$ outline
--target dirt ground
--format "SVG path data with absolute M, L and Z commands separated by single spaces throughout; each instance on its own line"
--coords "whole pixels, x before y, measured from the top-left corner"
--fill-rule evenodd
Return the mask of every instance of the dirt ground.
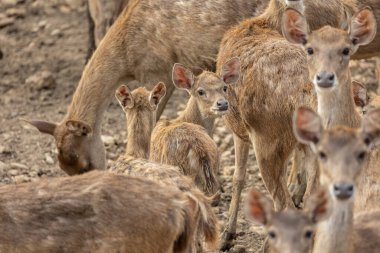
M 42 119 L 56 122 L 62 119 L 70 102 L 84 66 L 88 40 L 88 27 L 84 0 L 0 0 L 0 162 L 0 184 L 9 184 L 33 181 L 46 177 L 56 177 L 65 175 L 58 166 L 53 138 L 42 134 L 22 121 L 22 119 Z M 221 150 L 222 158 L 221 174 L 224 190 L 221 203 L 215 210 L 219 217 L 222 225 L 226 222 L 232 187 L 232 176 L 234 169 L 234 153 L 232 135 L 224 126 L 223 121 L 219 119 L 214 137 Z M 109 107 L 103 122 L 103 138 L 106 145 L 108 160 L 115 160 L 124 150 L 126 139 L 125 117 L 115 100 Z M 259 252 L 264 236 L 264 230 L 257 226 L 253 226 L 241 211 L 238 220 L 237 238 L 235 245 L 229 252 Z M 373 60 L 352 62 L 354 78 L 364 83 L 374 90 L 376 86 Z M 243 199 L 248 189 L 253 186 L 265 192 L 252 149 L 251 148 L 248 168 L 246 189 L 243 194 Z M 168 104 L 164 116 L 170 118 L 175 117 L 178 110 L 183 109 L 186 96 L 184 92 L 177 91 Z

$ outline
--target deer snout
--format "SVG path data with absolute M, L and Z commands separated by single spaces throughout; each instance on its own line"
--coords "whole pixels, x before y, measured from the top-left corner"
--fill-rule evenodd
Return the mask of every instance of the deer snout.
M 216 106 L 217 104 L 217 109 L 220 111 L 224 111 L 228 110 L 228 108 L 229 104 L 227 100 L 219 100 L 218 102 L 217 100 Z
M 335 84 L 336 76 L 335 78 L 335 73 L 323 71 L 317 74 L 315 80 L 316 78 L 316 84 L 321 88 L 330 88 Z
M 354 186 L 352 183 L 340 182 L 342 183 L 338 183 L 334 184 L 333 188 L 333 192 L 335 196 L 336 197 L 340 200 L 346 200 L 352 197 L 352 196 L 354 192 Z

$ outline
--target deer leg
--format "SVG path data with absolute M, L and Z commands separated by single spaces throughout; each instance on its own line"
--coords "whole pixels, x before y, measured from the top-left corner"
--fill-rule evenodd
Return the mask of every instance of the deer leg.
M 267 189 L 271 195 L 274 202 L 274 208 L 278 211 L 290 206 L 294 206 L 292 199 L 288 190 L 286 182 L 287 162 L 293 148 L 287 144 L 286 148 L 283 144 L 283 141 L 279 139 L 271 140 L 264 137 L 259 137 L 255 136 L 253 139 L 255 149 L 256 157 L 262 177 L 262 178 Z
M 305 151 L 305 161 L 306 181 L 306 188 L 305 193 L 303 199 L 304 204 L 305 202 L 308 198 L 309 198 L 312 193 L 316 191 L 316 190 L 319 186 L 319 169 L 316 157 L 315 155 L 310 148 L 306 148 Z
M 380 94 L 380 57 L 377 57 L 376 60 L 376 70 L 377 76 L 378 86 L 377 93 Z
M 244 141 L 235 135 L 234 134 L 235 157 L 235 169 L 233 177 L 233 182 L 232 197 L 229 210 L 228 223 L 222 236 L 222 240 L 220 248 L 222 251 L 226 251 L 232 247 L 232 240 L 234 239 L 236 231 L 236 225 L 241 193 L 245 183 L 246 167 L 248 156 L 250 143 Z
M 306 190 L 307 184 L 306 173 L 307 175 L 306 168 L 305 160 L 306 158 L 306 154 L 303 146 L 299 143 L 294 151 L 291 170 L 288 180 L 288 188 L 291 194 L 295 206 L 300 207 L 302 200 Z

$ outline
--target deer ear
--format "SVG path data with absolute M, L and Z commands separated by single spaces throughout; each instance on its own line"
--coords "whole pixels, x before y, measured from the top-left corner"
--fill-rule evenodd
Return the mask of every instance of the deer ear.
M 191 70 L 187 68 L 183 65 L 178 63 L 176 63 L 173 68 L 172 73 L 172 79 L 174 84 L 177 88 L 189 90 L 191 89 L 194 83 L 194 76 Z
M 240 74 L 240 62 L 239 58 L 235 57 L 226 62 L 222 67 L 221 74 L 224 82 L 228 84 L 231 84 L 237 82 L 239 78 Z
M 149 98 L 149 102 L 153 109 L 156 109 L 159 104 L 161 100 L 166 94 L 166 87 L 164 83 L 160 82 L 154 87 L 150 94 Z
M 49 134 L 50 135 L 54 135 L 54 132 L 57 126 L 57 124 L 45 121 L 32 120 L 32 121 L 27 120 L 23 120 L 26 122 L 37 128 L 41 133 Z
M 376 19 L 373 12 L 372 11 L 369 7 L 366 7 L 355 14 L 352 19 L 350 27 L 350 31 L 349 34 L 352 42 L 355 46 L 366 45 L 370 43 L 374 38 L 376 34 L 377 28 L 377 24 Z
M 362 108 L 368 104 L 368 97 L 367 90 L 364 85 L 357 81 L 352 81 L 352 91 L 354 99 L 356 106 L 361 107 L 363 107 Z
M 254 223 L 255 223 L 266 226 L 271 219 L 273 215 L 273 211 L 271 202 L 262 195 L 259 191 L 255 190 L 251 190 L 248 197 L 247 206 L 247 211 L 248 215 Z
M 283 15 L 282 30 L 283 35 L 289 42 L 299 44 L 303 44 L 303 45 L 307 43 L 308 33 L 308 25 L 306 19 L 301 13 L 294 9 L 290 8 L 286 9 Z
M 72 120 L 68 120 L 67 122 L 66 120 L 66 126 L 69 132 L 76 136 L 87 136 L 91 134 L 92 132 L 92 128 L 87 124 L 81 121 Z
M 313 145 L 318 143 L 323 132 L 322 123 L 319 115 L 312 110 L 306 107 L 299 107 L 296 111 L 293 118 L 293 127 L 294 133 L 299 142 L 310 145 Z
M 313 223 L 317 223 L 327 218 L 328 218 L 331 213 L 331 208 L 330 203 L 329 194 L 327 189 L 323 188 L 313 195 L 311 196 L 306 205 L 306 212 L 312 221 Z
M 371 110 L 363 117 L 362 128 L 362 135 L 366 144 L 369 145 L 377 145 L 380 141 L 380 108 L 376 108 L 376 109 Z
M 126 85 L 122 85 L 116 90 L 115 95 L 119 103 L 125 112 L 125 109 L 129 109 L 133 108 L 134 104 L 134 101 L 132 96 L 131 93 Z

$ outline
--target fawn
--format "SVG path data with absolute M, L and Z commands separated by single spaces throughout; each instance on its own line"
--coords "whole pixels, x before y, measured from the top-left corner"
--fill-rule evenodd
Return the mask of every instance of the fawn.
M 368 44 L 374 39 L 376 32 L 376 21 L 373 12 L 367 7 L 353 15 L 349 31 L 346 31 L 326 26 L 309 34 L 307 27 L 307 22 L 303 15 L 295 10 L 289 9 L 285 11 L 284 18 L 284 36 L 290 41 L 294 43 L 302 44 L 307 53 L 307 63 L 310 81 L 312 79 L 316 90 L 318 105 L 318 112 L 321 116 L 324 127 L 329 128 L 338 125 L 345 125 L 351 127 L 359 127 L 361 123 L 361 115 L 357 111 L 355 104 L 355 100 L 352 94 L 352 88 L 351 75 L 348 63 L 351 55 L 357 51 L 359 46 Z M 357 199 L 357 210 L 369 209 L 371 205 L 376 205 L 376 203 L 371 201 L 367 195 L 367 190 L 372 188 L 373 183 L 369 182 L 378 178 L 376 170 L 372 164 L 363 172 L 365 178 L 370 179 L 366 182 L 359 184 L 359 196 Z M 376 164 L 377 155 L 373 155 L 370 163 Z
M 251 190 L 247 202 L 247 213 L 254 223 L 265 226 L 269 238 L 266 252 L 273 253 L 309 253 L 313 245 L 313 238 L 318 224 L 329 217 L 330 211 L 330 206 L 329 193 L 325 190 L 321 190 L 311 196 L 308 200 L 305 211 L 298 211 L 300 210 L 289 209 L 279 212 L 275 212 L 272 208 L 272 203 L 267 199 L 259 191 Z
M 200 243 L 203 235 L 209 248 L 214 248 L 218 241 L 219 233 L 219 228 L 217 219 L 212 209 L 208 199 L 204 195 L 194 184 L 191 179 L 183 175 L 178 167 L 154 163 L 146 160 L 149 156 L 151 133 L 155 124 L 156 111 L 159 104 L 166 93 L 166 87 L 163 83 L 159 83 L 149 92 L 143 87 L 138 88 L 131 92 L 123 85 L 118 88 L 115 95 L 126 115 L 127 120 L 128 140 L 125 155 L 121 156 L 117 161 L 110 166 L 110 170 L 119 174 L 144 177 L 158 182 L 164 185 L 171 185 L 177 187 L 182 191 L 192 196 L 198 204 L 200 208 L 201 217 L 198 221 L 197 233 L 197 237 L 192 246 L 193 249 L 197 248 L 198 252 L 203 252 Z
M 234 236 L 240 197 L 244 184 L 249 145 L 251 141 L 254 147 L 257 161 L 266 187 L 272 196 L 276 210 L 280 210 L 287 206 L 293 206 L 293 202 L 287 188 L 286 181 L 287 162 L 297 143 L 292 133 L 292 126 L 291 121 L 294 109 L 299 105 L 307 104 L 315 108 L 317 107 L 317 97 L 313 84 L 309 79 L 306 54 L 302 48 L 297 45 L 291 44 L 279 34 L 283 29 L 281 25 L 286 5 L 280 1 L 272 0 L 263 15 L 242 22 L 234 28 L 227 31 L 222 41 L 218 56 L 217 69 L 220 73 L 222 64 L 225 60 L 234 57 L 239 57 L 241 61 L 241 77 L 239 82 L 229 90 L 228 98 L 231 108 L 224 117 L 226 123 L 234 132 L 236 166 L 233 183 L 233 190 L 228 223 L 225 231 L 222 249 L 229 247 L 228 242 Z M 309 174 L 306 192 L 308 197 L 317 183 L 316 161 L 313 154 L 308 148 L 304 147 L 307 159 L 304 165 Z M 334 20 L 328 18 L 327 12 L 323 14 L 325 24 L 330 23 L 336 26 L 347 21 L 347 15 L 353 12 L 354 8 L 343 4 L 330 1 L 326 4 L 326 8 L 336 4 L 340 5 L 341 11 L 333 14 Z M 315 17 L 316 13 L 320 13 L 320 9 L 311 9 L 312 4 L 318 3 L 318 1 L 304 1 L 292 1 L 299 3 L 298 11 L 304 9 L 311 28 L 315 29 L 320 27 L 322 22 L 320 17 Z M 358 41 L 358 45 L 350 47 L 350 54 L 355 51 L 359 45 L 365 45 L 372 37 L 375 26 L 371 26 L 369 32 L 362 35 L 363 41 Z M 364 26 L 357 25 L 358 16 L 354 16 L 353 21 L 348 23 L 354 30 L 351 35 L 360 30 Z M 298 28 L 299 24 L 292 22 L 288 21 Z M 348 65 L 348 58 L 343 63 Z M 335 22 L 337 18 L 343 22 Z M 372 20 L 370 14 L 367 18 Z M 311 10 L 317 10 L 313 14 Z M 302 22 L 301 28 L 305 28 Z
M 227 84 L 231 84 L 237 81 L 239 77 L 240 65 L 239 60 L 235 58 L 230 60 L 223 65 L 223 73 L 219 76 L 214 73 L 206 71 L 195 77 L 191 70 L 180 64 L 175 64 L 173 68 L 173 81 L 175 86 L 180 89 L 185 89 L 190 94 L 190 98 L 185 109 L 179 117 L 171 121 L 165 120 L 159 121 L 154 129 L 152 134 L 150 159 L 156 162 L 173 165 L 180 167 L 185 175 L 189 175 L 195 182 L 207 195 L 211 195 L 215 194 L 219 186 L 217 175 L 219 168 L 220 155 L 216 144 L 210 136 L 213 130 L 214 120 L 226 113 L 229 107 L 228 101 L 226 97 L 228 87 Z
M 163 186 L 150 180 L 134 177 L 130 177 L 104 172 L 94 171 L 80 176 L 57 178 L 16 185 L 0 186 L 0 252 L 7 252 L 102 252 L 155 253 L 189 252 L 190 245 L 195 235 L 195 221 L 199 215 L 197 203 L 187 194 L 180 191 L 175 187 Z
M 327 130 L 323 126 L 323 120 L 312 110 L 306 107 L 300 107 L 296 112 L 294 118 L 294 131 L 296 136 L 299 141 L 310 146 L 317 156 L 321 172 L 320 180 L 322 184 L 327 186 L 332 197 L 332 213 L 328 220 L 318 225 L 317 233 L 313 252 L 318 253 L 331 253 L 378 252 L 380 248 L 380 228 L 379 224 L 380 212 L 379 206 L 374 210 L 361 213 L 354 218 L 354 197 L 355 193 L 362 182 L 362 171 L 365 171 L 369 161 L 372 146 L 380 141 L 380 108 L 369 111 L 362 120 L 362 125 L 360 129 L 356 129 L 345 126 L 337 126 Z M 380 195 L 376 195 L 377 203 L 379 202 Z

